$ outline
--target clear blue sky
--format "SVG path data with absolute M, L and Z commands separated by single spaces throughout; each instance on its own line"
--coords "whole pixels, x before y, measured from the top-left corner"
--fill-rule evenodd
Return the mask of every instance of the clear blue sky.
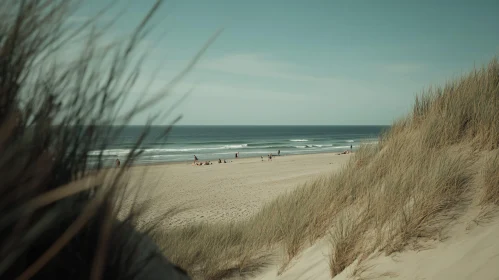
M 195 69 L 176 90 L 174 96 L 155 105 L 150 112 L 165 110 L 184 92 L 195 86 L 194 92 L 176 108 L 175 113 L 185 115 L 180 124 L 328 124 L 335 125 L 388 124 L 409 112 L 416 95 L 429 86 L 441 84 L 487 62 L 499 52 L 499 1 L 465 1 L 453 0 L 443 1 L 347 0 L 343 1 L 241 0 L 178 0 L 165 2 L 153 22 L 158 24 L 146 40 L 153 48 L 148 50 L 149 56 L 144 65 L 142 77 L 138 84 L 145 85 L 154 72 L 158 75 L 149 90 L 159 89 L 193 57 L 208 38 L 220 28 L 226 29 L 209 49 Z M 111 32 L 121 34 L 132 29 L 142 18 L 154 1 L 149 0 L 120 1 L 113 12 L 127 5 L 127 11 Z M 106 1 L 91 0 L 87 2 L 72 18 L 77 21 L 95 13 Z M 145 92 L 135 92 L 124 105 L 127 109 L 144 96 Z M 142 115 L 133 120 L 134 124 L 142 124 L 148 116 Z

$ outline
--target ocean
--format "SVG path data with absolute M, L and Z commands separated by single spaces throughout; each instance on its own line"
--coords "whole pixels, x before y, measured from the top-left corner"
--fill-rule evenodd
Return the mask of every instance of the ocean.
M 234 159 L 237 152 L 241 158 L 266 156 L 270 153 L 277 155 L 279 149 L 281 156 L 290 155 L 335 152 L 340 152 L 350 149 L 351 144 L 354 150 L 358 148 L 361 143 L 377 143 L 378 135 L 390 126 L 175 126 L 166 137 L 159 137 L 164 131 L 166 127 L 151 127 L 150 133 L 143 141 L 142 145 L 143 153 L 135 160 L 134 164 L 143 164 L 188 161 L 192 161 L 195 155 L 202 161 L 223 159 Z M 139 126 L 125 126 L 117 138 L 103 150 L 103 157 L 105 165 L 112 165 L 117 158 L 123 161 L 140 136 L 145 127 Z M 95 149 L 89 153 L 89 165 L 95 162 L 100 151 Z

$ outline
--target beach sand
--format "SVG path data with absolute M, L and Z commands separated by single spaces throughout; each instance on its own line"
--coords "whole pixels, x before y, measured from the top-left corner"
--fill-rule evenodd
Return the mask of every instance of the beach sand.
M 215 161 L 212 165 L 204 166 L 193 166 L 192 162 L 174 163 L 132 167 L 129 173 L 132 186 L 141 186 L 139 201 L 146 201 L 151 206 L 146 215 L 152 217 L 171 207 L 183 207 L 188 209 L 169 220 L 167 225 L 176 226 L 199 222 L 233 221 L 246 218 L 257 211 L 266 203 L 280 195 L 314 179 L 321 174 L 331 174 L 349 160 L 350 155 L 339 155 L 332 153 L 322 154 L 279 156 L 275 157 L 269 162 L 265 156 L 262 163 L 261 158 L 244 158 L 244 154 L 238 159 L 227 159 L 228 163 L 219 164 Z
M 292 190 L 319 176 L 334 173 L 349 160 L 350 155 L 331 154 L 322 154 L 287 156 L 275 157 L 272 162 L 258 158 L 248 158 L 230 159 L 228 164 L 214 163 L 208 166 L 193 166 L 191 162 L 132 167 L 130 173 L 133 186 L 138 185 L 145 187 L 140 189 L 141 199 L 151 206 L 148 215 L 154 216 L 172 206 L 188 207 L 188 210 L 176 216 L 167 223 L 172 226 L 178 226 L 199 222 L 208 222 L 212 223 L 234 221 L 246 218 L 257 211 L 265 204 L 279 195 Z M 367 270 L 353 277 L 352 273 L 359 270 L 355 263 L 351 265 L 333 279 L 393 279 L 498 279 L 499 271 L 496 264 L 499 256 L 499 246 L 496 241 L 499 231 L 499 220 L 481 227 L 472 223 L 477 214 L 470 211 L 449 228 L 443 241 L 433 241 L 421 250 L 407 250 L 388 256 L 372 254 L 362 265 Z M 278 275 L 279 268 L 283 263 L 278 260 L 250 279 L 256 280 L 287 279 L 291 280 L 304 279 L 331 279 L 328 263 L 331 246 L 326 236 L 304 250 L 292 260 L 283 273 Z

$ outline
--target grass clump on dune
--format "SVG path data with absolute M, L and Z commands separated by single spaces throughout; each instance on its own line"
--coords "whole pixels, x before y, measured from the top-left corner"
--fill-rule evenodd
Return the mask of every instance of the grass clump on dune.
M 493 60 L 488 67 L 474 72 L 442 88 L 432 90 L 417 98 L 412 114 L 396 123 L 377 147 L 363 147 L 352 161 L 361 161 L 369 163 L 358 168 L 359 177 L 350 177 L 351 182 L 364 177 L 369 178 L 370 184 L 364 184 L 356 190 L 358 197 L 355 203 L 359 211 L 369 212 L 362 222 L 367 231 L 355 231 L 348 235 L 333 235 L 332 257 L 336 252 L 341 246 L 335 245 L 347 241 L 352 242 L 350 248 L 358 248 L 355 254 L 343 254 L 337 259 L 331 257 L 330 264 L 332 276 L 336 275 L 356 259 L 378 250 L 388 254 L 398 251 L 422 238 L 437 238 L 442 229 L 476 198 L 481 205 L 497 202 L 499 185 L 498 177 L 499 167 L 497 156 L 499 145 L 499 65 L 497 60 Z M 342 230 L 350 224 L 333 226 L 333 232 Z
M 479 204 L 497 203 L 499 198 L 499 63 L 494 58 L 489 65 L 441 88 L 430 90 L 417 98 L 412 113 L 405 118 L 394 123 L 391 129 L 382 135 L 379 144 L 363 146 L 340 172 L 317 180 L 278 198 L 265 206 L 254 216 L 247 220 L 229 224 L 205 224 L 170 230 L 161 229 L 155 233 L 156 239 L 164 249 L 165 254 L 175 262 L 189 271 L 196 279 L 216 279 L 253 272 L 269 261 L 268 254 L 284 249 L 283 267 L 304 248 L 320 238 L 329 236 L 332 243 L 330 258 L 331 277 L 335 276 L 356 260 L 361 261 L 374 252 L 393 253 L 416 243 L 423 238 L 436 239 L 449 222 L 453 221 L 470 202 L 479 200 Z

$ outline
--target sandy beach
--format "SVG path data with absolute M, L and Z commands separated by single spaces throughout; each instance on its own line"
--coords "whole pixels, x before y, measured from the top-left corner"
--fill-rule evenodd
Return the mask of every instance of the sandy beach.
M 335 153 L 300 155 L 274 157 L 271 162 L 266 159 L 254 158 L 230 159 L 227 163 L 198 166 L 188 162 L 132 167 L 129 173 L 132 186 L 144 186 L 139 190 L 140 200 L 151 206 L 144 218 L 153 217 L 171 207 L 183 207 L 187 209 L 165 222 L 170 226 L 177 227 L 199 222 L 216 223 L 242 220 L 257 212 L 263 205 L 279 196 L 321 176 L 333 174 L 341 168 L 350 159 L 351 155 L 339 155 Z M 388 256 L 373 253 L 360 267 L 353 263 L 332 279 L 357 279 L 351 275 L 376 278 L 413 279 L 497 279 L 498 271 L 494 263 L 497 258 L 498 247 L 493 245 L 499 228 L 497 221 L 484 227 L 476 225 L 476 220 L 480 208 L 475 206 L 445 230 L 444 238 L 425 243 L 425 248 L 418 250 L 407 250 Z M 329 264 L 329 257 L 331 250 L 329 237 L 325 237 L 316 241 L 313 245 L 303 249 L 287 266 L 284 272 L 280 273 L 282 262 L 280 257 L 251 278 L 255 280 L 288 279 L 331 279 Z
M 282 194 L 304 184 L 322 174 L 331 174 L 349 160 L 350 155 L 339 155 L 331 153 L 324 154 L 296 155 L 274 157 L 272 161 L 258 158 L 245 158 L 231 159 L 226 163 L 219 164 L 214 161 L 212 165 L 204 166 L 193 166 L 192 162 L 172 163 L 167 164 L 132 167 L 130 171 L 131 186 L 142 186 L 139 201 L 147 200 L 152 205 L 148 214 L 153 216 L 170 207 L 182 207 L 187 209 L 170 220 L 168 224 L 174 226 L 197 222 L 233 221 L 246 218 L 257 210 L 263 205 Z

